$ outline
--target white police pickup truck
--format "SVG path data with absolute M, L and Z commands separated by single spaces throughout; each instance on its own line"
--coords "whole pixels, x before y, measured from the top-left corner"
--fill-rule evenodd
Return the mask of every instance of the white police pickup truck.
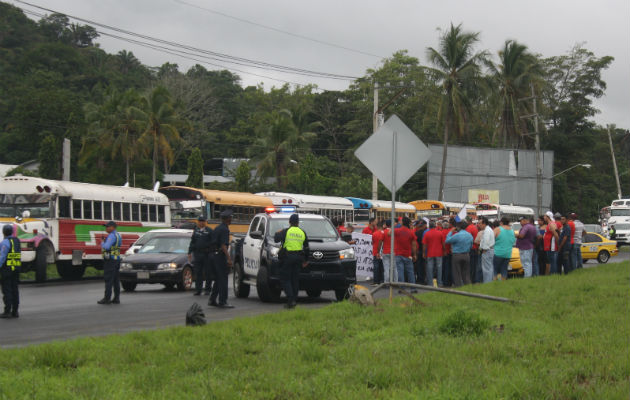
M 258 297 L 264 302 L 278 302 L 281 296 L 280 269 L 278 257 L 280 243 L 274 242 L 274 233 L 288 227 L 290 214 L 271 212 L 258 214 L 253 218 L 248 231 L 244 236 L 235 234 L 230 247 L 234 261 L 233 288 L 236 297 L 245 298 L 249 296 L 250 286 L 256 286 Z M 300 226 L 307 234 L 309 241 L 308 266 L 302 269 L 299 278 L 300 290 L 304 290 L 309 297 L 318 297 L 325 290 L 334 290 L 337 300 L 342 300 L 346 296 L 348 287 L 356 282 L 356 259 L 353 249 L 342 239 L 329 219 L 321 215 L 307 214 L 300 214 Z

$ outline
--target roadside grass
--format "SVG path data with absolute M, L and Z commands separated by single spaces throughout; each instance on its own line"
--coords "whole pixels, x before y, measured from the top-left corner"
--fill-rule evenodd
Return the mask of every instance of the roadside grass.
M 87 265 L 83 277 L 103 277 L 103 271 Z M 60 277 L 57 270 L 56 264 L 48 264 L 47 269 L 47 279 L 59 279 Z M 35 271 L 31 271 L 20 274 L 20 281 L 35 281 Z
M 579 270 L 570 275 L 511 280 L 463 288 L 471 291 L 510 298 L 517 302 L 508 304 L 437 293 L 421 294 L 422 307 L 407 299 L 381 300 L 377 307 L 364 307 L 348 302 L 337 303 L 317 310 L 303 309 L 212 323 L 202 327 L 179 327 L 104 337 L 86 338 L 0 351 L 0 399 L 36 398 L 47 399 L 167 399 L 184 398 L 207 399 L 462 399 L 627 399 L 630 392 L 630 312 L 630 261 Z

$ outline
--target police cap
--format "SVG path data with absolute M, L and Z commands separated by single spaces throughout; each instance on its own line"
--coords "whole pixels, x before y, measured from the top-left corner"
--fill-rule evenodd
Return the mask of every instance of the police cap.
M 2 229 L 3 235 L 9 237 L 7 236 L 11 236 L 13 233 L 13 226 L 11 225 L 4 225 Z
M 103 225 L 106 227 L 110 227 L 110 226 L 114 227 L 118 227 L 117 226 L 116 222 L 112 221 L 110 221 Z
M 200 215 L 197 219 L 197 221 L 206 221 L 206 218 L 202 215 Z
M 231 217 L 233 213 L 233 211 L 229 209 L 225 209 L 227 210 L 223 210 L 220 214 L 220 216 L 222 219 L 226 219 Z

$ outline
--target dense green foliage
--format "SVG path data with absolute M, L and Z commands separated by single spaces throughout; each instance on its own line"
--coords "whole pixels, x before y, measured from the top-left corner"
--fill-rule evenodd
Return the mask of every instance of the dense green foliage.
M 201 327 L 179 327 L 103 337 L 87 338 L 2 350 L 0 361 L 0 399 L 42 398 L 172 399 L 177 398 L 219 399 L 622 399 L 628 396 L 630 373 L 628 338 L 630 334 L 628 278 L 630 263 L 624 262 L 579 270 L 569 275 L 500 281 L 464 288 L 473 291 L 513 299 L 515 303 L 501 303 L 467 297 L 433 293 L 418 295 L 424 305 L 419 305 L 406 298 L 395 299 L 391 306 L 385 298 L 375 307 L 365 307 L 345 301 L 319 309 L 299 306 L 295 310 L 211 323 Z
M 188 167 L 187 171 L 188 177 L 185 183 L 186 186 L 198 188 L 203 188 L 203 162 L 200 149 L 198 148 L 194 148 L 191 153 L 188 159 Z
M 26 17 L 19 9 L 0 1 L 0 163 L 17 164 L 39 158 L 46 176 L 58 176 L 59 162 L 46 149 L 53 143 L 60 144 L 65 136 L 72 141 L 72 179 L 81 181 L 149 187 L 165 173 L 186 173 L 191 149 L 200 148 L 205 173 L 216 173 L 210 165 L 213 158 L 234 157 L 252 159 L 249 165 L 258 169 L 258 179 L 231 184 L 215 184 L 210 186 L 228 189 L 247 188 L 251 191 L 277 189 L 307 193 L 367 197 L 371 196 L 371 175 L 352 153 L 372 132 L 374 81 L 380 84 L 380 97 L 386 117 L 396 113 L 425 143 L 533 149 L 532 121 L 520 117 L 532 113 L 532 102 L 518 100 L 530 95 L 531 86 L 538 96 L 542 149 L 555 151 L 555 172 L 583 162 L 594 165 L 590 170 L 576 168 L 554 179 L 553 206 L 557 211 L 577 211 L 585 221 L 594 221 L 598 210 L 615 198 L 616 190 L 605 128 L 595 124 L 591 118 L 598 112 L 592 101 L 605 94 L 606 84 L 600 75 L 614 60 L 609 56 L 600 57 L 579 45 L 562 55 L 544 58 L 518 41 L 510 40 L 494 52 L 478 48 L 477 32 L 467 32 L 462 25 L 448 27 L 436 37 L 436 46 L 427 50 L 427 66 L 404 50 L 398 51 L 342 91 L 322 91 L 313 86 L 297 87 L 242 87 L 238 76 L 228 71 L 211 71 L 197 64 L 184 73 L 170 62 L 155 69 L 141 64 L 129 50 L 110 55 L 97 46 L 98 33 L 91 27 L 70 23 L 66 16 L 53 14 L 37 22 Z M 630 192 L 630 142 L 627 131 L 612 129 L 624 194 Z M 402 202 L 426 198 L 427 175 L 425 166 L 398 193 Z M 380 198 L 389 198 L 386 188 L 379 186 Z

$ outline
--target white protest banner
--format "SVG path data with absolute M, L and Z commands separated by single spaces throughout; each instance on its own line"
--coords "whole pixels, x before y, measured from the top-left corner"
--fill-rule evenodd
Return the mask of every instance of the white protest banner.
M 354 250 L 357 261 L 356 273 L 357 279 L 362 278 L 373 277 L 372 235 L 366 234 L 358 233 L 352 232 L 352 238 L 355 243 L 351 245 Z

